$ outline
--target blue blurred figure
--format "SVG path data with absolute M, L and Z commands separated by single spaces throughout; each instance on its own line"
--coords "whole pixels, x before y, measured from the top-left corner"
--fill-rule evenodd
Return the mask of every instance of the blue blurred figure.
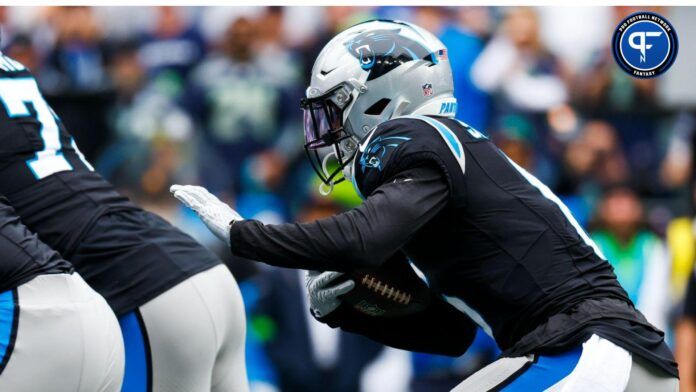
M 483 49 L 483 40 L 476 35 L 460 22 L 467 7 L 458 7 L 451 12 L 456 15 L 454 20 L 446 24 L 439 37 L 448 49 L 448 54 L 453 70 L 454 90 L 458 103 L 456 117 L 461 119 L 473 127 L 479 129 L 487 129 L 490 106 L 488 95 L 475 86 L 471 77 L 471 71 L 472 65 L 478 57 Z
M 206 43 L 197 29 L 185 17 L 183 9 L 178 7 L 157 7 L 157 13 L 156 22 L 152 29 L 144 33 L 141 39 L 138 56 L 140 61 L 152 78 L 162 72 L 170 72 L 181 78 L 185 78 L 190 70 L 204 57 L 206 49 Z

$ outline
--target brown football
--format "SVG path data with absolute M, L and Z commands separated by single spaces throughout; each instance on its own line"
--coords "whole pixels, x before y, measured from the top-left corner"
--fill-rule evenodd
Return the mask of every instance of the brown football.
M 411 273 L 383 268 L 364 268 L 347 273 L 334 282 L 337 283 L 351 279 L 355 282 L 355 288 L 349 292 L 339 297 L 345 303 L 364 314 L 377 317 L 400 317 L 418 312 L 426 308 L 430 302 L 432 293 L 425 283 L 421 280 L 411 271 Z

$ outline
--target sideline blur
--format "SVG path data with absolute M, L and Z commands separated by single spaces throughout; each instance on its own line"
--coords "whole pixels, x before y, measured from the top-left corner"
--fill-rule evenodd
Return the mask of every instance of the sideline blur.
M 304 157 L 299 105 L 314 58 L 333 34 L 355 23 L 374 18 L 409 20 L 437 34 L 447 46 L 454 73 L 459 118 L 490 136 L 510 157 L 549 185 L 566 203 L 603 249 L 633 300 L 652 322 L 667 330 L 670 343 L 695 256 L 692 220 L 694 192 L 693 153 L 696 125 L 696 90 L 692 74 L 695 64 L 696 8 L 653 8 L 674 23 L 682 43 L 676 64 L 662 78 L 645 80 L 629 77 L 614 64 L 609 45 L 613 28 L 625 15 L 639 10 L 625 7 L 501 8 L 477 7 L 274 7 L 184 8 L 156 7 L 0 7 L 3 51 L 31 68 L 52 105 L 96 169 L 140 204 L 165 216 L 224 257 L 242 285 L 250 321 L 248 358 L 253 390 L 356 391 L 447 390 L 498 354 L 492 340 L 480 335 L 471 351 L 461 358 L 452 359 L 387 350 L 364 339 L 332 330 L 309 319 L 300 275 L 232 258 L 189 211 L 182 209 L 166 191 L 171 183 L 199 183 L 235 205 L 243 216 L 271 222 L 318 218 L 351 207 L 358 202 L 349 185 L 339 185 L 330 199 L 319 198 L 316 181 Z M 689 359 L 696 354 L 681 347 Z M 297 358 L 309 358 L 298 367 Z

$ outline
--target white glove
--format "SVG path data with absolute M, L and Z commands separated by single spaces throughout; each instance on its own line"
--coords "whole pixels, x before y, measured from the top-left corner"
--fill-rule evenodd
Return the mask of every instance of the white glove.
M 199 186 L 187 185 L 171 185 L 170 190 L 173 196 L 195 212 L 201 219 L 212 233 L 225 242 L 230 246 L 230 226 L 235 221 L 244 219 L 238 213 L 204 188 Z
M 310 308 L 315 316 L 319 318 L 324 317 L 335 310 L 340 305 L 341 300 L 337 297 L 351 291 L 355 286 L 354 280 L 348 280 L 337 285 L 330 286 L 333 280 L 344 274 L 344 273 L 328 271 L 323 272 L 315 271 L 309 271 L 306 277 L 306 284 L 310 304 Z

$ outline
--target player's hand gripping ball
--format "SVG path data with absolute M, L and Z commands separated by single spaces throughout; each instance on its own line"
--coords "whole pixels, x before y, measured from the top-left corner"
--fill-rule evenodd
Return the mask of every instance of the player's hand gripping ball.
M 355 281 L 355 287 L 347 293 L 339 296 L 342 301 L 356 310 L 370 316 L 391 318 L 404 316 L 422 311 L 428 306 L 432 297 L 432 293 L 425 283 L 414 274 L 408 274 L 399 271 L 382 268 L 364 268 L 347 273 L 334 280 L 333 285 L 349 279 Z

